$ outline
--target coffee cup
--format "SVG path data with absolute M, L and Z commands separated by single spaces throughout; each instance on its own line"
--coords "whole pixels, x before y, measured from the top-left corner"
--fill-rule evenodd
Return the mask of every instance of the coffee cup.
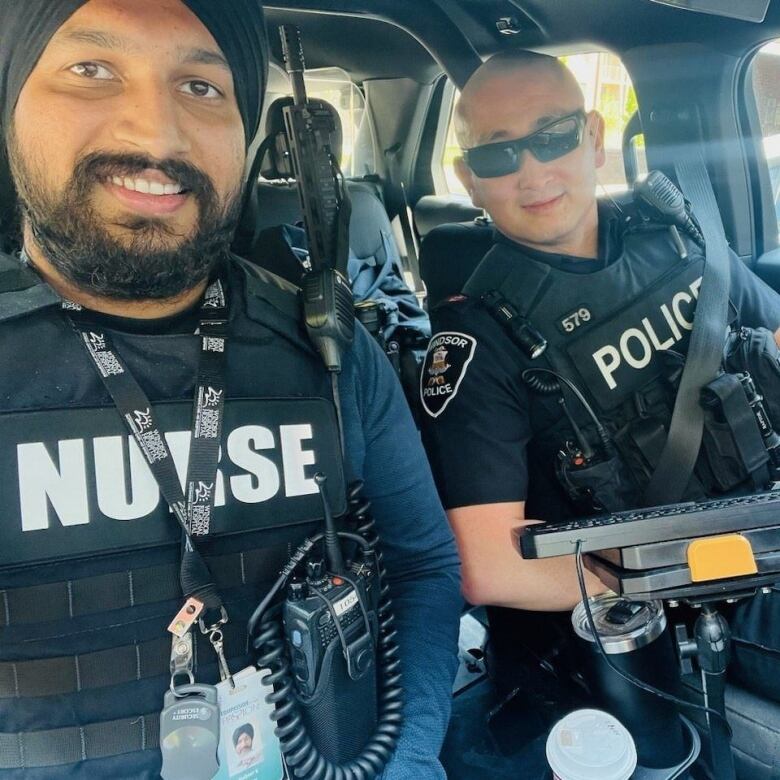
M 554 725 L 548 737 L 546 745 L 546 755 L 554 780 L 630 780 L 637 767 L 637 754 L 634 741 L 627 729 L 614 717 L 603 711 L 594 709 L 582 709 L 570 713 Z

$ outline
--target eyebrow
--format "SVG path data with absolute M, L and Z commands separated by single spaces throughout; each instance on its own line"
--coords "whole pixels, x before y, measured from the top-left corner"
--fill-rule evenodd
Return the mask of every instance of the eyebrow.
M 230 67 L 228 62 L 221 52 L 216 50 L 201 48 L 194 48 L 190 49 L 180 49 L 181 62 L 184 64 L 192 64 L 215 65 L 230 70 Z
M 110 32 L 102 30 L 82 28 L 75 28 L 62 33 L 59 37 L 65 41 L 90 44 L 104 49 L 122 52 L 128 54 L 134 54 L 138 52 L 137 48 L 125 39 Z M 178 52 L 182 64 L 191 64 L 214 65 L 230 70 L 229 63 L 221 52 L 217 50 L 200 47 L 187 48 L 179 47 Z
M 75 28 L 61 33 L 58 37 L 66 41 L 91 44 L 103 48 L 128 52 L 132 52 L 134 49 L 126 40 L 109 32 L 95 29 L 79 28 Z

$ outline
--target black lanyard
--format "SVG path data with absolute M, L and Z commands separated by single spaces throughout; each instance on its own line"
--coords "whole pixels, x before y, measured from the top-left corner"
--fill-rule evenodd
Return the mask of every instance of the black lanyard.
M 87 351 L 105 387 L 138 445 L 158 484 L 161 492 L 183 530 L 184 536 L 180 573 L 181 586 L 186 598 L 194 598 L 202 603 L 205 611 L 217 610 L 221 613 L 220 624 L 226 622 L 227 615 L 203 555 L 203 540 L 210 532 L 214 509 L 217 471 L 225 401 L 225 353 L 227 341 L 227 306 L 222 284 L 218 279 L 208 287 L 201 305 L 199 328 L 201 347 L 194 400 L 191 440 L 185 493 L 182 488 L 170 451 L 151 404 L 113 345 L 108 333 L 93 321 L 80 305 L 63 300 L 62 308 Z

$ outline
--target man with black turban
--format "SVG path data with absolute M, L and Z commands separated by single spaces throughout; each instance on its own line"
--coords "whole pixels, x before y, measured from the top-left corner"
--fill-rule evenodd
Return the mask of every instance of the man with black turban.
M 239 213 L 247 149 L 258 128 L 267 68 L 267 46 L 262 10 L 253 0 L 0 0 L 0 114 L 7 166 L 19 204 L 23 247 L 20 257 L 0 255 L 0 443 L 0 593 L 0 778 L 155 778 L 161 770 L 159 714 L 170 682 L 171 635 L 167 631 L 188 595 L 203 603 L 206 628 L 224 611 L 224 651 L 232 674 L 248 665 L 246 622 L 297 545 L 320 528 L 322 507 L 314 474 L 323 472 L 334 514 L 347 512 L 347 484 L 360 480 L 372 504 L 394 601 L 406 696 L 404 731 L 384 778 L 443 778 L 437 757 L 449 712 L 460 606 L 457 552 L 403 396 L 387 360 L 360 327 L 339 375 L 344 445 L 342 452 L 331 380 L 305 334 L 296 289 L 228 252 Z M 219 680 L 217 654 L 195 627 L 194 679 L 212 685 Z M 201 756 L 192 756 L 192 779 L 212 776 Z M 182 524 L 195 540 L 182 546 Z M 174 735 L 166 746 L 190 744 Z
M 249 723 L 245 723 L 233 731 L 232 740 L 235 753 L 238 759 L 236 768 L 247 768 L 256 764 L 260 759 L 263 754 L 258 751 L 254 750 L 254 741 L 255 735 L 253 726 Z

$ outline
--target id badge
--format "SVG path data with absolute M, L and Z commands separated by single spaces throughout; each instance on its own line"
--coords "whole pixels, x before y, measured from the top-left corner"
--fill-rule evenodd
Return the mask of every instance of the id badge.
M 266 703 L 265 698 L 273 689 L 261 681 L 266 672 L 260 672 L 254 667 L 248 667 L 233 676 L 235 687 L 231 687 L 228 680 L 216 685 L 220 712 L 220 740 L 218 753 L 220 768 L 214 780 L 283 780 L 288 777 L 283 761 L 278 738 L 274 734 L 274 724 L 270 717 L 274 705 Z

